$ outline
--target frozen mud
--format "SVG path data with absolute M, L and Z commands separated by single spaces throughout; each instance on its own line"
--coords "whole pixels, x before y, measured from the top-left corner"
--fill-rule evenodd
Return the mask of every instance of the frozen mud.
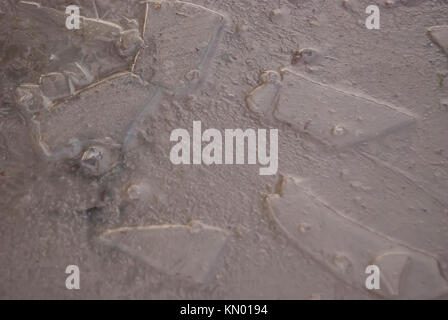
M 334 209 L 305 187 L 307 183 L 294 177 L 285 177 L 279 182 L 277 193 L 266 196 L 266 201 L 273 218 L 279 226 L 297 245 L 346 281 L 356 286 L 363 282 L 365 266 L 372 265 L 378 265 L 382 271 L 383 287 L 375 293 L 384 297 L 395 298 L 406 298 L 410 299 L 436 297 L 447 291 L 448 284 L 441 274 L 439 268 L 439 263 L 431 254 L 413 248 L 392 238 L 382 235 L 375 230 L 350 219 Z
M 381 29 L 369 31 L 365 25 L 367 0 L 270 0 L 121 1 L 9 0 L 0 2 L 0 299 L 22 298 L 245 299 L 448 299 L 448 139 L 448 35 L 447 30 L 448 1 L 374 0 L 381 10 Z M 193 121 L 201 121 L 203 128 L 230 129 L 279 129 L 279 171 L 274 176 L 259 176 L 257 167 L 245 165 L 173 165 L 170 160 L 170 132 L 181 127 L 191 131 Z M 67 265 L 79 265 L 81 290 L 67 290 L 65 283 Z M 367 266 L 376 265 L 381 272 L 381 289 L 371 291 L 365 287 Z M 80 7 L 80 30 L 67 30 L 65 8 L 70 4 Z

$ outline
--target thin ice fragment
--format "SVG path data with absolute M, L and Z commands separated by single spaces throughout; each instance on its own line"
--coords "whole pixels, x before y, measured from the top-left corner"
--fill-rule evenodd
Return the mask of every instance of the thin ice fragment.
M 18 83 L 28 82 L 38 84 L 39 78 L 61 73 L 67 78 L 63 80 L 72 86 L 67 94 L 90 84 L 95 80 L 99 80 L 117 72 L 123 71 L 128 69 L 137 52 L 143 45 L 143 41 L 138 33 L 138 28 L 125 31 L 120 25 L 104 20 L 88 18 L 80 16 L 81 26 L 79 30 L 68 30 L 65 25 L 66 17 L 65 11 L 44 7 L 37 3 L 21 1 L 17 3 L 15 16 L 1 21 L 0 39 L 3 43 L 4 50 L 9 50 L 8 59 L 1 68 L 7 70 L 18 70 L 22 72 L 7 73 L 17 75 L 14 81 Z M 66 91 L 57 93 L 58 98 L 67 95 Z M 71 78 L 74 72 L 76 77 Z
M 41 110 L 50 106 L 51 105 L 51 101 L 43 95 L 41 89 L 39 85 L 29 84 L 23 84 L 16 88 L 15 93 L 16 102 L 20 108 L 24 111 L 28 113 L 32 113 L 37 112 Z
M 116 248 L 141 260 L 158 270 L 174 276 L 178 276 L 199 283 L 204 283 L 212 271 L 228 238 L 228 233 L 220 228 L 209 226 L 197 221 L 195 221 L 188 225 L 158 225 L 135 227 L 125 227 L 106 231 L 100 237 L 100 241 L 109 246 Z
M 137 76 L 127 73 L 103 82 L 94 87 L 88 89 L 48 110 L 34 117 L 34 133 L 47 154 L 58 153 L 66 147 L 73 146 L 73 140 L 82 145 L 93 139 L 102 139 L 108 137 L 118 143 L 123 143 L 128 130 L 151 99 L 154 93 L 153 88 L 145 86 Z
M 44 96 L 53 101 L 54 100 L 69 96 L 71 93 L 70 86 L 67 78 L 61 73 L 51 73 L 42 76 L 40 80 L 40 87 Z
M 81 0 L 68 2 L 64 0 L 37 0 L 42 6 L 59 10 L 64 12 L 68 4 L 79 6 L 81 15 L 87 18 L 96 19 L 103 19 L 119 25 L 126 30 L 138 27 L 143 20 L 144 9 L 145 1 L 137 0 Z
M 448 25 L 443 25 L 441 26 L 434 26 L 428 29 L 431 39 L 435 42 L 443 49 L 446 54 L 448 54 Z
M 378 263 L 379 269 L 388 283 L 379 291 L 374 291 L 386 297 L 413 298 L 434 298 L 448 291 L 448 284 L 439 272 L 438 261 L 429 253 L 409 247 L 366 226 L 347 217 L 332 207 L 306 187 L 306 182 L 294 177 L 284 177 L 279 185 L 278 193 L 268 195 L 266 199 L 268 208 L 274 220 L 285 234 L 300 248 L 326 267 L 341 279 L 356 287 L 364 289 L 367 276 L 365 272 L 367 266 Z M 404 256 L 405 260 L 397 258 L 397 253 Z M 301 226 L 308 225 L 304 233 Z M 408 262 L 409 266 L 404 267 Z
M 147 47 L 140 52 L 135 67 L 135 72 L 141 75 L 143 79 L 164 88 L 172 90 L 178 90 L 193 88 L 199 84 L 203 78 L 210 60 L 214 53 L 224 22 L 224 17 L 218 13 L 200 6 L 180 1 L 167 1 L 159 3 L 150 1 L 147 19 L 146 31 L 144 38 Z
M 406 111 L 358 93 L 354 93 L 312 80 L 303 75 L 297 74 L 286 68 L 280 71 L 276 76 L 272 76 L 276 71 L 269 71 L 269 79 L 247 95 L 247 103 L 249 108 L 268 117 L 272 115 L 278 120 L 291 124 L 298 130 L 305 131 L 326 144 L 339 147 L 359 143 L 398 129 L 413 122 L 415 117 Z

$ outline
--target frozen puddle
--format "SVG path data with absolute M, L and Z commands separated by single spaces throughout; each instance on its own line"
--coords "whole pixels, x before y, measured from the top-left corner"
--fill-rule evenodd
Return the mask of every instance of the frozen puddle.
M 5 31 L 10 31 L 21 45 L 18 49 L 20 59 L 29 60 L 40 67 L 41 74 L 33 75 L 33 81 L 38 80 L 44 95 L 53 100 L 68 96 L 92 83 L 108 76 L 114 73 L 126 70 L 130 67 L 138 50 L 144 44 L 140 36 L 137 22 L 134 29 L 126 30 L 120 25 L 107 21 L 80 16 L 81 30 L 68 30 L 65 25 L 66 17 L 65 11 L 60 11 L 53 8 L 43 7 L 39 3 L 22 1 L 17 4 L 17 20 L 11 19 L 11 25 L 5 26 Z M 22 57 L 33 50 L 32 48 L 39 48 L 39 54 L 33 54 L 28 57 Z M 58 93 L 54 92 L 51 82 L 58 83 Z
M 303 181 L 294 177 L 284 177 L 278 186 L 277 193 L 269 194 L 266 198 L 268 208 L 274 220 L 283 232 L 301 249 L 328 268 L 334 274 L 347 283 L 359 288 L 365 288 L 365 281 L 368 276 L 365 272 L 367 266 L 374 264 L 380 268 L 381 274 L 381 289 L 372 292 L 388 298 L 435 298 L 448 291 L 447 283 L 440 273 L 438 261 L 430 254 L 410 247 L 359 223 L 338 212 L 306 187 Z
M 57 72 L 51 72 L 41 75 L 37 84 L 23 84 L 16 89 L 16 102 L 27 112 L 34 115 L 32 120 L 33 134 L 46 155 L 52 158 L 71 157 L 79 154 L 89 140 L 110 138 L 115 142 L 124 144 L 124 149 L 132 145 L 141 122 L 156 106 L 164 90 L 184 94 L 196 88 L 204 77 L 204 73 L 213 55 L 225 21 L 222 15 L 200 6 L 178 1 L 148 2 L 142 6 L 144 14 L 141 33 L 144 39 L 140 38 L 140 32 L 135 29 L 125 29 L 133 26 L 138 28 L 139 22 L 125 19 L 130 25 L 123 27 L 115 23 L 91 18 L 82 17 L 81 25 L 82 33 L 72 31 L 68 36 L 64 26 L 66 16 L 54 8 L 45 8 L 36 3 L 21 2 L 23 10 L 39 17 L 38 21 L 44 20 L 55 21 L 59 35 L 69 37 L 67 47 L 53 49 Z M 102 16 L 96 7 L 87 7 L 87 14 Z M 115 13 L 113 21 L 123 23 Z M 135 11 L 127 15 L 138 15 Z M 53 42 L 49 41 L 51 48 Z
M 212 271 L 215 264 L 228 238 L 228 233 L 222 229 L 206 225 L 198 221 L 194 221 L 188 225 L 158 225 L 135 227 L 126 227 L 109 230 L 100 235 L 100 241 L 106 245 L 118 249 L 139 259 L 158 270 L 173 276 L 178 276 L 199 283 L 204 283 Z
M 414 117 L 410 113 L 367 96 L 342 90 L 310 79 L 303 75 L 297 74 L 285 68 L 278 71 L 268 71 L 263 74 L 261 79 L 263 83 L 248 94 L 247 103 L 249 109 L 266 117 L 272 116 L 278 120 L 291 124 L 298 130 L 307 132 L 326 144 L 339 147 L 359 143 L 400 128 L 414 121 Z
M 76 144 L 82 147 L 86 141 L 97 139 L 102 139 L 107 137 L 118 143 L 123 143 L 128 130 L 144 108 L 149 103 L 155 92 L 154 88 L 143 84 L 138 77 L 130 73 L 125 73 L 82 92 L 78 95 L 64 101 L 52 108 L 43 111 L 39 114 L 34 116 L 33 121 L 35 128 L 35 136 L 39 141 L 40 145 L 48 155 L 62 153 L 66 150 L 77 150 Z
M 136 61 L 134 72 L 140 75 L 144 80 L 156 85 L 170 90 L 183 91 L 195 88 L 204 77 L 205 70 L 214 52 L 225 23 L 224 17 L 220 14 L 200 6 L 180 1 L 164 1 L 160 2 L 150 1 L 148 7 L 146 30 L 144 37 L 146 48 L 141 50 Z

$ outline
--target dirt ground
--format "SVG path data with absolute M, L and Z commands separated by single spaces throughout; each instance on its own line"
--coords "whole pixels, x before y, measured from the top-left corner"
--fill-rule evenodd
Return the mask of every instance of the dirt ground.
M 0 299 L 448 299 L 448 79 L 448 0 L 230 0 L 149 1 L 129 0 L 38 0 L 34 2 L 9 0 L 0 2 Z M 278 172 L 274 175 L 259 175 L 259 165 L 174 165 L 170 160 L 170 132 L 181 127 L 191 132 L 194 121 L 201 121 L 203 129 L 278 129 Z M 80 7 L 80 29 L 67 29 L 65 8 L 71 4 Z M 381 273 L 381 289 L 366 289 L 367 266 L 376 265 Z M 380 29 L 366 29 L 367 7 L 373 4 L 380 8 Z M 80 290 L 66 288 L 66 266 L 79 266 Z

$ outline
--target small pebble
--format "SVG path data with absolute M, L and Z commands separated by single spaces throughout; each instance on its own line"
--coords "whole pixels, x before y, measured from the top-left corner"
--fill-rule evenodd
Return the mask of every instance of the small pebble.
M 345 133 L 345 129 L 341 126 L 340 125 L 337 125 L 333 126 L 333 127 L 331 131 L 334 136 L 341 136 Z
M 105 148 L 101 146 L 92 146 L 87 149 L 83 154 L 81 160 L 81 167 L 84 172 L 89 175 L 94 176 L 98 176 L 103 174 L 109 170 L 112 166 L 112 161 L 110 152 Z

